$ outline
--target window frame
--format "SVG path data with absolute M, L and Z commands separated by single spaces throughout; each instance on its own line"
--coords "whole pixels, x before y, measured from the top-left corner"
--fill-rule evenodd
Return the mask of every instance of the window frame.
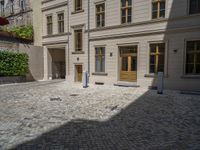
M 51 13 L 50 15 L 46 15 L 46 31 L 47 35 L 52 35 L 53 33 L 53 15 Z M 48 22 L 48 17 L 51 17 L 51 22 Z M 50 30 L 49 29 L 49 25 L 51 25 L 51 32 L 49 32 Z
M 95 17 L 96 21 L 95 19 L 96 27 L 97 28 L 102 28 L 105 27 L 105 24 L 106 20 L 105 22 L 106 15 L 105 17 L 106 14 L 105 13 L 106 9 L 105 11 L 106 7 L 105 2 L 100 3 L 96 4 L 95 5 Z M 97 12 L 97 6 L 99 6 L 100 5 L 104 5 L 104 11 L 102 11 L 102 7 L 100 7 L 100 12 Z M 100 15 L 100 26 L 98 27 L 97 18 L 98 15 Z M 103 18 L 102 20 L 103 16 L 104 14 L 104 26 L 103 23 Z
M 20 5 L 19 3 L 20 9 L 21 10 L 19 11 L 24 12 L 26 8 L 25 7 L 25 0 L 21 0 L 19 1 Z M 22 6 L 22 4 L 23 4 L 23 5 Z
M 74 51 L 77 52 L 83 52 L 83 29 L 81 28 L 77 28 L 79 29 L 74 29 Z M 80 48 L 76 46 L 79 45 L 77 41 L 77 34 L 81 33 L 81 37 L 80 35 L 81 39 L 81 47 Z M 77 32 L 80 31 L 82 32 Z
M 190 7 L 191 1 L 192 0 L 188 0 L 187 4 L 188 8 L 188 15 L 196 15 L 200 14 L 200 12 L 196 13 L 191 13 Z
M 81 0 L 74 0 L 74 12 L 78 12 L 83 10 L 83 1 Z M 80 1 L 80 5 L 81 5 L 79 8 L 79 10 L 77 6 L 77 1 Z
M 196 39 L 186 39 L 185 42 L 185 46 L 184 61 L 184 75 L 187 76 L 196 76 L 200 77 L 200 73 L 187 73 L 187 63 L 188 65 L 187 60 L 187 44 L 188 42 L 192 42 L 195 41 L 193 42 L 198 41 L 200 42 L 200 39 L 198 38 Z M 195 62 L 193 65 L 196 66 Z M 199 54 L 200 52 L 200 51 L 198 52 Z M 196 51 L 195 49 L 194 51 Z M 200 63 L 199 64 L 200 66 Z
M 57 14 L 57 21 L 58 29 L 58 33 L 64 33 L 65 31 L 65 17 L 64 19 L 65 15 L 64 12 L 60 12 L 58 13 Z M 63 15 L 63 18 L 61 20 L 59 19 L 59 15 Z M 63 28 L 60 28 L 61 26 L 60 27 L 61 23 Z
M 120 0 L 120 13 L 121 19 L 120 17 L 121 21 L 120 20 L 121 24 L 129 24 L 133 22 L 132 21 L 133 14 L 132 16 L 133 10 L 133 0 L 131 0 L 131 4 L 129 7 L 128 2 L 128 0 L 126 0 L 126 5 L 124 8 L 122 5 L 122 0 Z M 125 18 L 126 16 L 126 18 L 124 23 L 123 23 L 122 19 L 123 21 L 122 17 L 122 15 L 123 17 L 122 12 L 125 8 L 126 12 Z M 129 9 L 131 9 L 131 20 L 129 23 L 128 20 L 128 15 L 129 17 L 128 12 Z
M 5 2 L 3 1 L 1 1 L 0 3 L 1 7 L 0 5 L 1 9 L 1 16 L 4 16 L 5 14 L 5 5 L 4 7 Z
M 96 48 L 95 46 L 95 61 L 94 59 L 95 64 L 94 69 L 95 67 L 95 73 L 105 73 L 106 71 L 106 67 L 105 69 L 106 65 L 106 50 L 105 46 L 97 46 Z M 101 61 L 100 64 L 101 64 L 100 71 L 97 71 L 96 64 L 97 57 L 99 57 Z M 100 54 L 98 54 L 96 53 L 98 48 L 100 51 L 101 49 Z M 104 52 L 102 55 L 102 51 L 104 51 Z M 101 65 L 105 64 L 104 65 L 104 66 Z M 104 64 L 103 62 L 104 59 Z
M 166 15 L 167 5 L 167 0 L 151 0 L 151 19 L 154 20 L 159 19 L 166 18 L 166 17 L 167 13 Z M 160 4 L 161 2 L 165 2 L 165 7 L 164 11 L 165 13 L 164 17 L 161 17 L 160 14 L 161 9 L 160 8 Z M 153 18 L 153 3 L 157 3 L 157 17 L 155 18 Z

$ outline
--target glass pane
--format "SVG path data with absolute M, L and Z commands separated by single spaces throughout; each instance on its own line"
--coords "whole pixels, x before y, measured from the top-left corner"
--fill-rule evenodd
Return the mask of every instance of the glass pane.
M 186 63 L 194 63 L 194 54 L 187 54 Z
M 200 63 L 200 54 L 199 52 L 196 56 L 196 63 Z
M 199 13 L 200 11 L 200 7 L 199 0 L 190 0 L 190 14 L 192 14 Z
M 122 57 L 122 71 L 128 71 L 128 57 Z
M 137 71 L 137 57 L 131 57 L 131 71 Z
M 200 64 L 196 65 L 196 73 L 199 74 L 200 74 Z
M 128 0 L 128 5 L 131 6 L 132 4 L 132 0 Z
M 131 16 L 128 16 L 128 21 L 126 22 L 130 23 L 132 19 Z
M 122 17 L 126 16 L 126 9 L 122 9 Z
M 100 5 L 97 5 L 96 7 L 96 11 L 99 12 L 100 12 Z
M 164 55 L 159 55 L 158 58 L 158 64 L 159 64 L 162 65 L 160 64 L 164 65 Z
M 152 19 L 158 18 L 157 17 L 157 12 L 152 12 Z
M 123 54 L 133 53 L 137 53 L 137 46 L 134 46 L 130 47 L 121 47 L 120 49 L 120 53 Z
M 150 73 L 155 73 L 155 65 L 150 65 Z
M 188 41 L 187 44 L 187 51 L 193 51 L 195 48 L 195 42 L 193 41 Z
M 121 0 L 122 6 L 123 7 L 127 6 L 126 5 L 126 0 Z
M 105 57 L 103 57 L 102 60 L 102 67 L 101 72 L 105 72 Z
M 153 3 L 152 6 L 152 10 L 153 12 L 158 10 L 158 3 Z
M 106 26 L 105 25 L 105 15 L 103 13 L 102 18 L 102 27 Z
M 150 47 L 150 53 L 156 53 L 156 46 L 158 45 L 154 44 L 151 44 Z
M 122 17 L 122 23 L 126 23 L 126 17 Z
M 158 43 L 159 51 L 160 53 L 164 53 L 165 51 L 165 44 L 163 43 L 159 44 Z
M 101 62 L 100 57 L 96 57 L 96 61 L 95 65 L 96 63 L 95 70 L 97 72 L 101 72 Z
M 194 65 L 192 64 L 187 64 L 186 67 L 186 73 L 191 74 L 192 74 L 194 69 Z
M 195 42 L 197 43 L 197 50 L 200 51 L 200 41 Z
M 160 11 L 160 17 L 164 18 L 165 16 L 165 10 L 161 10 L 163 11 Z
M 156 64 L 156 56 L 155 55 L 151 55 L 150 58 L 150 64 Z
M 160 9 L 163 10 L 165 9 L 165 2 L 160 2 Z

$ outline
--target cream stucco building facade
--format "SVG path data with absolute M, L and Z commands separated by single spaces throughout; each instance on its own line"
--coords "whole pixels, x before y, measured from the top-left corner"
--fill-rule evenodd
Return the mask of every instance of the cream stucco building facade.
M 33 16 L 35 27 L 35 45 L 39 46 L 43 46 L 44 54 L 44 80 L 49 80 L 59 78 L 65 78 L 69 82 L 81 82 L 82 72 L 85 70 L 89 72 L 89 82 L 95 84 L 129 84 L 135 86 L 149 87 L 157 85 L 157 72 L 164 72 L 164 84 L 166 89 L 196 90 L 200 90 L 200 0 L 81 0 L 44 0 L 33 3 Z

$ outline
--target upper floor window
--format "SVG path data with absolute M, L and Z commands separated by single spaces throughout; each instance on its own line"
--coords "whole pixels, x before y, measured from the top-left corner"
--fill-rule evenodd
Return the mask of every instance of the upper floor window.
M 165 43 L 160 43 L 156 44 L 150 44 L 150 73 L 153 73 L 164 72 L 164 68 L 165 52 Z
M 192 74 L 196 75 L 196 74 L 200 75 L 200 40 L 196 41 L 189 41 L 187 42 L 186 55 L 186 74 Z
M 101 4 L 96 5 L 96 26 L 99 27 L 104 27 L 105 25 L 105 3 Z
M 1 16 L 4 16 L 4 0 L 3 0 L 1 1 L 0 2 L 1 7 L 0 5 L 1 12 Z
M 105 47 L 98 47 L 96 48 L 95 49 L 95 72 L 105 72 Z
M 53 27 L 52 16 L 47 16 L 47 34 L 49 35 L 53 33 Z
M 79 11 L 82 10 L 82 0 L 75 0 L 75 11 Z
M 58 33 L 63 33 L 64 31 L 64 13 L 60 13 L 59 15 L 58 13 Z
M 191 14 L 195 14 L 200 13 L 200 0 L 190 0 L 189 3 L 189 13 Z
M 20 2 L 19 6 L 20 4 L 20 9 L 21 11 L 25 11 L 25 0 L 21 0 L 18 2 Z
M 127 23 L 131 23 L 132 19 L 132 0 L 121 0 L 121 22 L 122 24 Z
M 165 7 L 166 3 L 165 5 L 165 0 L 153 0 L 152 3 L 152 19 L 165 18 Z
M 77 29 L 79 30 L 74 30 L 75 42 L 75 51 L 82 51 L 82 29 Z

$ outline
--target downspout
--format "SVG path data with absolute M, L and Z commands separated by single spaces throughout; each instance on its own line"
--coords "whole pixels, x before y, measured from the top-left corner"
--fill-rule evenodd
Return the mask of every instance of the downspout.
M 90 76 L 90 0 L 88 0 L 88 76 Z
M 68 70 L 67 74 L 70 75 L 70 55 L 69 57 L 70 52 L 69 47 L 70 49 L 69 42 L 69 23 L 70 25 L 69 20 L 69 0 L 68 0 L 67 7 L 68 11 L 67 9 L 67 18 L 68 30 L 67 28 L 68 32 L 68 35 L 67 33 L 68 36 L 67 35 L 68 38 L 68 52 L 67 50 L 68 54 Z

